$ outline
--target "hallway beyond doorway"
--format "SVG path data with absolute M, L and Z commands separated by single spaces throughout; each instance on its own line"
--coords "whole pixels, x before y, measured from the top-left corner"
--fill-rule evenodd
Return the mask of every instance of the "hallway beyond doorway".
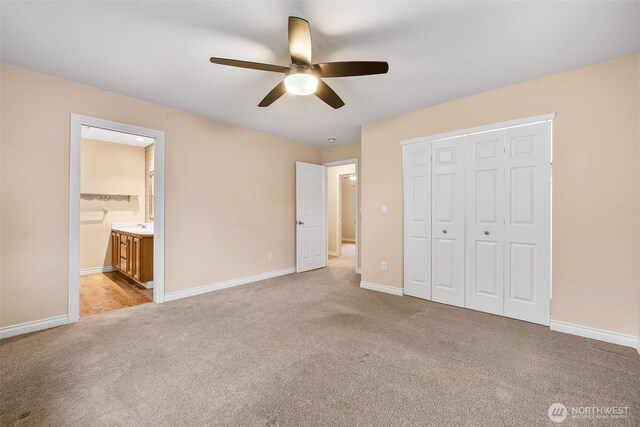
M 354 243 L 342 242 L 341 249 L 341 256 L 329 256 L 329 266 L 338 267 L 351 268 L 355 268 L 355 256 L 356 252 Z

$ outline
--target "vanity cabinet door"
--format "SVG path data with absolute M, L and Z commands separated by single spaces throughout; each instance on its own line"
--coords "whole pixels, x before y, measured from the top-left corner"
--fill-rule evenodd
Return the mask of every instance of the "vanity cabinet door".
M 141 259 L 141 239 L 136 237 L 137 238 L 133 238 L 133 245 L 131 249 L 131 256 L 133 276 L 136 280 L 140 281 L 141 271 L 141 267 L 140 263 Z
M 119 263 L 120 257 L 119 253 L 120 237 L 118 233 L 112 232 L 111 235 L 111 243 L 112 255 L 112 259 L 111 263 L 113 267 L 119 267 Z
M 127 258 L 128 262 L 127 265 L 127 269 L 126 271 L 128 275 L 132 276 L 133 274 L 133 266 L 134 260 L 133 253 L 132 248 L 133 250 L 133 237 L 131 236 L 127 236 L 127 243 L 126 247 L 127 251 Z

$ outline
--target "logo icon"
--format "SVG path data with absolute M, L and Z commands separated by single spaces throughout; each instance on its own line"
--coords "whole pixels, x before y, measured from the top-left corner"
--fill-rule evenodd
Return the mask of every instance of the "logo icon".
M 558 423 L 562 422 L 567 418 L 568 412 L 566 406 L 561 403 L 553 403 L 548 410 L 548 415 L 550 419 L 554 422 Z

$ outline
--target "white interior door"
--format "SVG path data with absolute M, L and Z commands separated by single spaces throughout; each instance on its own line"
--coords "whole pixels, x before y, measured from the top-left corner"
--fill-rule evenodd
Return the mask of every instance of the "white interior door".
M 296 271 L 301 272 L 326 266 L 327 258 L 327 245 L 326 238 L 327 234 L 326 207 L 326 166 L 311 164 L 296 161 Z
M 431 158 L 430 143 L 422 142 L 405 146 L 403 151 L 404 173 L 404 294 L 431 300 Z
M 464 306 L 465 266 L 464 258 L 465 230 L 465 169 L 464 136 L 432 141 L 433 172 L 432 178 L 432 300 L 438 302 L 459 306 Z
M 505 297 L 504 312 L 506 316 L 537 323 L 549 325 L 550 317 L 550 152 L 551 126 L 550 121 L 536 124 L 506 129 L 505 134 L 506 225 L 505 230 Z
M 466 282 L 465 303 L 466 307 L 481 311 L 502 315 L 504 310 L 504 184 L 504 130 L 468 135 L 466 145 L 467 186 L 466 243 Z

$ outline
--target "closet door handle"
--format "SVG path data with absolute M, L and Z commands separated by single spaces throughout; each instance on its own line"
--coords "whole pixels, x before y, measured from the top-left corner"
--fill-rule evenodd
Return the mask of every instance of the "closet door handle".
M 297 221 L 297 224 L 300 225 L 304 225 L 304 222 L 300 221 Z
M 442 232 L 443 234 L 447 234 L 447 230 L 445 229 L 443 229 Z
M 484 234 L 488 236 L 490 233 L 489 231 L 484 231 Z

